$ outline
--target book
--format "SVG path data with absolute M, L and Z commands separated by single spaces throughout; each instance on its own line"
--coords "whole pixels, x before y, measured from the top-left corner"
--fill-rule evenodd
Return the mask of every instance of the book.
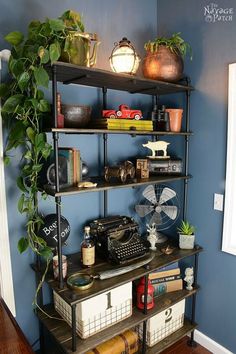
M 181 290 L 183 289 L 183 283 L 182 279 L 176 279 L 178 280 L 168 281 L 170 282 L 165 282 L 157 284 L 152 284 L 154 288 L 154 296 L 159 296 L 165 293 L 166 293 L 174 291 Z
M 181 279 L 181 275 L 179 274 L 177 275 L 175 275 L 164 277 L 159 278 L 150 280 L 151 284 L 156 284 L 164 282 L 172 281 L 174 280 Z
M 64 148 L 64 147 L 58 149 L 58 155 L 65 158 L 67 162 L 67 181 L 68 185 L 72 186 L 74 183 L 74 167 L 73 154 L 73 150 L 70 148 Z M 61 165 L 62 171 L 63 169 Z
M 180 274 L 180 268 L 176 268 L 174 269 L 166 270 L 158 272 L 152 273 L 149 274 L 149 279 L 151 280 L 160 278 L 165 277 L 176 275 Z
M 178 262 L 173 262 L 175 263 L 172 263 L 157 269 L 158 270 L 156 270 L 151 273 L 155 273 L 161 271 L 168 270 L 172 269 L 177 268 L 179 267 Z

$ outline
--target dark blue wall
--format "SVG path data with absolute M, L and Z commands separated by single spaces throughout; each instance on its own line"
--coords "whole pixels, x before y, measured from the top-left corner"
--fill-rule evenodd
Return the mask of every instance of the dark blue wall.
M 19 0 L 14 1 L 14 5 L 6 0 L 1 0 L 0 25 L 1 30 L 0 47 L 5 48 L 3 36 L 12 30 L 20 30 L 26 32 L 28 23 L 33 19 L 43 19 L 47 17 L 57 17 L 66 10 L 70 8 L 81 12 L 84 17 L 85 29 L 90 32 L 97 32 L 102 43 L 99 50 L 97 67 L 109 70 L 108 58 L 115 42 L 126 36 L 132 41 L 139 53 L 143 56 L 143 43 L 156 34 L 157 5 L 156 0 L 149 0 L 147 4 L 141 0 L 116 1 L 102 0 L 59 1 Z M 34 274 L 28 265 L 34 259 L 30 253 L 19 255 L 16 247 L 18 240 L 22 236 L 25 219 L 17 212 L 17 201 L 19 194 L 15 184 L 15 179 L 18 172 L 17 167 L 19 160 L 19 154 L 17 151 L 11 167 L 6 169 L 7 199 L 12 262 L 17 318 L 20 325 L 31 343 L 37 339 L 38 335 L 37 326 L 37 320 L 33 313 L 31 305 L 35 290 L 35 283 Z M 62 213 L 69 221 L 71 225 L 71 235 L 68 241 L 69 245 L 64 250 L 65 254 L 79 250 L 82 234 L 82 228 L 86 221 L 98 217 L 101 212 L 101 199 L 98 193 L 92 193 L 74 197 L 64 198 L 63 203 Z M 99 155 L 98 151 L 102 145 L 100 139 L 95 136 L 63 137 L 60 142 L 62 146 L 77 146 L 81 151 L 82 157 L 89 164 L 91 175 L 95 171 Z M 122 160 L 136 155 L 140 145 L 145 140 L 141 138 L 133 139 L 129 137 L 114 136 L 109 139 L 110 154 L 109 161 Z M 79 88 L 73 85 L 65 87 L 58 86 L 64 103 L 75 103 L 97 105 L 101 104 L 101 93 L 98 89 Z M 151 100 L 150 96 L 124 94 L 117 92 L 109 92 L 108 97 L 109 106 L 115 108 L 121 103 L 130 104 L 133 108 L 137 107 L 146 111 L 151 108 Z M 129 213 L 133 208 L 132 202 L 135 198 L 135 190 L 124 189 L 124 190 L 110 192 L 109 199 L 111 213 Z M 41 203 L 41 211 L 47 214 L 55 211 L 54 201 L 52 197 L 47 203 Z
M 236 44 L 235 40 L 236 28 L 236 18 L 234 13 L 233 21 L 227 22 L 218 21 L 214 22 L 206 22 L 204 16 L 204 9 L 211 1 L 180 0 L 174 1 L 158 0 L 158 35 L 168 35 L 174 32 L 181 32 L 184 39 L 191 43 L 193 50 L 193 62 L 186 61 L 186 71 L 191 77 L 196 90 L 192 95 L 191 116 L 191 128 L 194 132 L 190 145 L 190 173 L 194 176 L 190 183 L 189 194 L 189 219 L 197 226 L 197 242 L 203 246 L 206 251 L 200 256 L 199 271 L 199 282 L 202 288 L 197 299 L 197 308 L 196 319 L 199 324 L 199 330 L 233 352 L 236 353 L 236 339 L 235 335 L 236 319 L 236 309 L 235 304 L 236 282 L 235 272 L 236 264 L 236 257 L 222 252 L 221 247 L 223 213 L 213 210 L 213 193 L 224 193 L 226 149 L 227 105 L 227 84 L 228 64 L 234 62 L 236 58 Z M 234 0 L 216 2 L 221 8 L 232 8 L 236 12 Z

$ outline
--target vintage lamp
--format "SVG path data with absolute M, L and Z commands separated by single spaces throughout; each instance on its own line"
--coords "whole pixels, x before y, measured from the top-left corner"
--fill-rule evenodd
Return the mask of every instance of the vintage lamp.
M 142 277 L 136 289 L 137 293 L 137 304 L 136 304 L 139 309 L 144 309 L 145 283 L 145 277 Z M 148 278 L 147 296 L 147 309 L 150 309 L 154 307 L 154 288 L 149 279 Z
M 140 59 L 140 58 L 131 42 L 125 37 L 118 43 L 116 42 L 111 54 L 110 59 L 109 57 L 111 67 L 113 71 L 118 73 L 135 74 L 137 71 L 139 65 Z

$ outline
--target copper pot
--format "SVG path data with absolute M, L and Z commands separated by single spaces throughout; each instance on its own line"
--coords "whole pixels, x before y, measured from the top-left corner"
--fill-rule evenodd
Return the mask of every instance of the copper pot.
M 182 56 L 178 55 L 165 46 L 160 45 L 155 53 L 151 53 L 150 51 L 147 51 L 146 55 L 143 61 L 143 73 L 144 77 L 151 79 L 157 80 L 174 82 L 180 80 L 183 75 L 183 66 L 184 68 Z

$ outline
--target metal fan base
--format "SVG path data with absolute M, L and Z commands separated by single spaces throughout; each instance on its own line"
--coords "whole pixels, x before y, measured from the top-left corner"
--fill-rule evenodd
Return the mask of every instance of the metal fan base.
M 160 232 L 157 232 L 157 237 L 156 244 L 160 244 L 166 242 L 168 240 L 167 236 L 166 236 Z

